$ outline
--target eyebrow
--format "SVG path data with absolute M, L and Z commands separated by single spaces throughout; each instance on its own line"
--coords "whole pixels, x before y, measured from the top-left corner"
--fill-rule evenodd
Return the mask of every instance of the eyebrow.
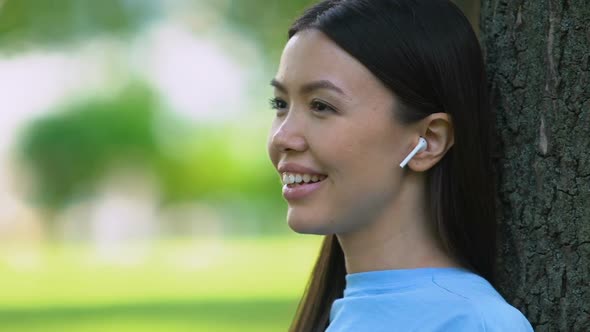
M 345 96 L 346 96 L 343 90 L 330 81 L 326 80 L 317 80 L 319 81 L 314 81 L 303 85 L 299 91 L 303 94 L 309 94 L 315 90 L 322 89 L 332 90 L 337 92 Z M 271 79 L 270 85 L 274 87 L 283 93 L 287 93 L 287 88 L 281 83 L 275 79 Z

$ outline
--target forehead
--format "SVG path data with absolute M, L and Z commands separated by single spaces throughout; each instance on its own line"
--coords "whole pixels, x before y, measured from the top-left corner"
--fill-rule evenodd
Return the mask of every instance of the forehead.
M 310 81 L 325 80 L 330 81 L 342 89 L 348 95 L 360 95 L 373 92 L 387 93 L 386 89 L 381 83 L 367 68 L 332 41 L 320 31 L 312 29 L 299 32 L 290 39 L 284 48 L 276 78 L 288 88 L 296 88 Z

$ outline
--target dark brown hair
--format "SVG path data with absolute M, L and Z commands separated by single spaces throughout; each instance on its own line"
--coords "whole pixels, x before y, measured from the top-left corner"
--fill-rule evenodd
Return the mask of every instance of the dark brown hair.
M 304 29 L 317 29 L 364 65 L 393 92 L 400 102 L 394 114 L 399 121 L 409 124 L 437 112 L 446 112 L 452 117 L 454 131 L 454 145 L 446 154 L 427 174 L 430 215 L 438 236 L 448 252 L 465 266 L 493 283 L 496 248 L 496 228 L 493 171 L 491 163 L 492 121 L 488 100 L 485 67 L 477 38 L 466 18 L 456 6 L 447 0 L 324 0 L 308 9 L 294 23 L 289 31 L 289 38 Z M 304 295 L 300 302 L 290 330 L 296 332 L 324 331 L 329 323 L 329 315 L 332 302 L 343 295 L 346 272 L 343 253 L 336 236 L 328 234 L 325 238 Z

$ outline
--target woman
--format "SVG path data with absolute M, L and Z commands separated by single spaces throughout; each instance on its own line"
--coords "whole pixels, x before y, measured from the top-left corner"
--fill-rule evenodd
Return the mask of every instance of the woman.
M 283 194 L 288 203 L 288 224 L 297 233 L 326 235 L 321 252 L 292 326 L 293 331 L 532 331 L 525 317 L 502 298 L 493 287 L 496 233 L 492 171 L 490 158 L 492 122 L 486 90 L 486 77 L 479 44 L 467 20 L 451 2 L 439 0 L 325 0 L 308 9 L 291 27 L 276 76 L 271 83 L 276 93 L 270 104 L 276 111 L 268 143 L 269 154 L 283 181 Z

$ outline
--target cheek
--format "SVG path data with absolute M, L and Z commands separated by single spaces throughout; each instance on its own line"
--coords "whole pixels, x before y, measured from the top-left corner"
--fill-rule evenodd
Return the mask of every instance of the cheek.
M 392 127 L 386 127 L 363 125 L 349 128 L 346 135 L 343 135 L 344 139 L 333 145 L 331 155 L 335 161 L 334 166 L 338 172 L 346 172 L 345 176 L 350 179 L 360 178 L 359 179 L 381 176 L 394 168 L 395 164 L 398 147 L 396 143 L 397 139 Z

